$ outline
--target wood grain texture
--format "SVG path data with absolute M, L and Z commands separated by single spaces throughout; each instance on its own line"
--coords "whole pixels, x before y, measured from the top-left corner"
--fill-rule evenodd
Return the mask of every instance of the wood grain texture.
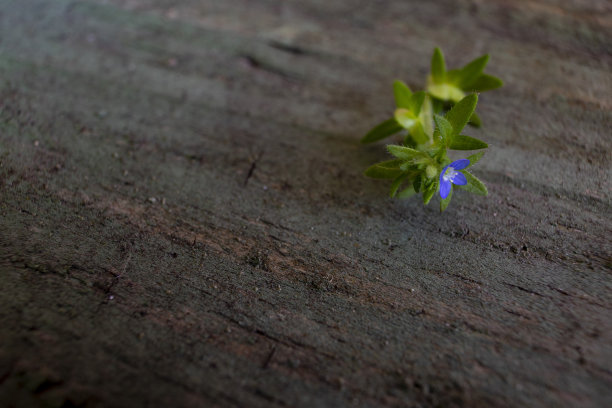
M 446 1 L 162 0 L 1 0 L 0 15 L 0 405 L 10 407 L 47 406 L 308 407 L 360 406 L 529 407 L 612 407 L 612 250 L 611 246 L 612 6 L 605 0 Z M 391 82 L 398 77 L 414 88 L 422 87 L 432 50 L 439 44 L 452 68 L 488 51 L 492 56 L 488 70 L 506 81 L 505 88 L 482 95 L 478 110 L 485 127 L 471 132 L 492 146 L 475 171 L 489 187 L 489 198 L 458 193 L 444 215 L 417 200 L 388 200 L 386 183 L 363 177 L 365 167 L 386 157 L 383 145 L 361 146 L 357 140 L 393 110 Z

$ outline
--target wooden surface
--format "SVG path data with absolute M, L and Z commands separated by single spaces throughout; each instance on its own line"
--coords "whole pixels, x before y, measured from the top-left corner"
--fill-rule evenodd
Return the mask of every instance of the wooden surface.
M 0 0 L 0 405 L 4 407 L 144 407 L 338 407 L 343 406 L 612 407 L 611 93 L 612 13 L 610 2 L 558 0 L 490 1 L 152 0 Z M 478 111 L 485 127 L 471 133 L 492 145 L 474 172 L 488 184 L 489 198 L 457 193 L 445 214 L 416 200 L 387 199 L 387 183 L 362 177 L 365 167 L 386 157 L 383 143 L 366 147 L 357 143 L 368 129 L 393 111 L 391 81 L 402 78 L 413 88 L 423 87 L 431 53 L 438 44 L 452 69 L 488 51 L 493 56 L 487 70 L 505 80 L 505 88 L 481 95 Z

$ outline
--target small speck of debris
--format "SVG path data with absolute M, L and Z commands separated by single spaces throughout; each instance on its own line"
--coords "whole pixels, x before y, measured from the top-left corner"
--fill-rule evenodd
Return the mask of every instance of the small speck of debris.
M 113 300 L 114 299 L 114 295 L 110 295 L 109 298 L 109 300 Z
M 152 203 L 156 203 L 157 201 L 158 200 L 154 197 L 151 197 L 147 200 Z
M 264 185 L 263 188 L 264 191 L 267 191 L 268 190 L 268 186 L 266 185 Z
M 34 142 L 34 146 L 37 147 L 39 146 L 39 141 L 37 140 L 35 141 Z

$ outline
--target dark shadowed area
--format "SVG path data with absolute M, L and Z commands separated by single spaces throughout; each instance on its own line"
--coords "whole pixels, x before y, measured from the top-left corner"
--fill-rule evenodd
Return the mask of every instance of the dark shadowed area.
M 612 136 L 612 4 L 606 0 L 442 0 L 438 1 L 260 0 L 0 0 L 0 407 L 612 407 Z M 394 112 L 392 81 L 401 78 L 414 89 L 423 88 L 433 47 L 443 48 L 450 69 L 490 52 L 488 72 L 505 80 L 505 87 L 482 95 L 477 110 L 485 126 L 469 132 L 492 146 L 473 172 L 489 186 L 488 198 L 457 191 L 449 208 L 440 215 L 437 198 L 426 208 L 418 198 L 402 201 L 387 198 L 388 182 L 364 178 L 364 168 L 387 157 L 383 142 L 363 147 L 358 141 L 371 127 Z

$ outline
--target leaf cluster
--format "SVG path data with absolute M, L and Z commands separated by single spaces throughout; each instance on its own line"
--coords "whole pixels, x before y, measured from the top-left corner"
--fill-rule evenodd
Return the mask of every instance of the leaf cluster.
M 439 189 L 443 173 L 452 163 L 447 154 L 448 150 L 480 150 L 489 147 L 485 142 L 462 133 L 467 123 L 479 125 L 481 120 L 474 114 L 478 99 L 476 92 L 497 88 L 502 84 L 501 80 L 482 72 L 489 58 L 488 54 L 476 59 L 460 69 L 447 71 L 443 55 L 437 47 L 432 57 L 431 72 L 428 78 L 426 91 L 412 92 L 406 84 L 396 80 L 393 85 L 396 108 L 393 117 L 379 124 L 363 137 L 361 143 L 371 143 L 401 132 L 405 134 L 401 145 L 387 145 L 387 150 L 395 158 L 371 166 L 365 171 L 365 175 L 374 178 L 392 180 L 390 197 L 406 198 L 422 192 L 423 204 L 428 204 Z M 459 170 L 465 177 L 467 184 L 455 186 L 476 194 L 487 195 L 487 190 L 483 183 L 467 170 L 482 158 L 484 151 L 468 156 L 469 165 Z M 452 188 L 450 194 L 440 202 L 441 211 L 447 208 L 452 195 Z
M 458 102 L 468 94 L 474 92 L 478 93 L 499 88 L 504 84 L 499 78 L 486 74 L 483 72 L 489 60 L 489 55 L 487 54 L 475 59 L 461 68 L 457 69 L 447 70 L 444 57 L 440 49 L 436 47 L 433 54 L 431 64 L 431 70 L 427 80 L 427 92 L 432 98 L 437 108 L 442 109 Z M 473 113 L 469 123 L 477 127 L 481 125 L 481 121 L 477 114 Z

